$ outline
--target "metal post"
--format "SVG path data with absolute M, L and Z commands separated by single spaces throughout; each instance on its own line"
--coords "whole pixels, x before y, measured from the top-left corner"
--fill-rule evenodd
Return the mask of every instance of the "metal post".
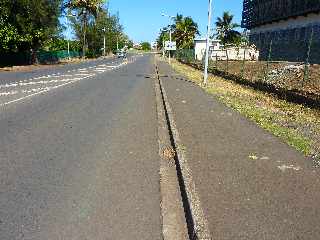
M 309 80 L 309 68 L 310 56 L 311 50 L 313 39 L 314 33 L 314 29 L 312 28 L 310 37 L 308 45 L 307 53 L 307 57 L 305 62 L 304 71 L 304 76 L 302 85 L 304 85 L 305 82 Z
M 119 50 L 119 46 L 118 35 L 117 38 L 117 53 Z
M 169 50 L 169 64 L 171 64 L 171 50 Z M 172 32 L 170 27 L 170 44 L 172 41 Z
M 244 48 L 244 53 L 242 65 L 241 74 L 241 78 L 244 78 L 245 65 L 246 57 L 246 45 Z
M 106 55 L 106 39 L 104 34 L 104 58 Z
M 87 16 L 86 13 L 86 9 L 84 9 L 83 12 L 83 58 L 85 58 L 86 52 L 86 20 Z
M 209 0 L 208 18 L 207 34 L 206 49 L 205 61 L 204 76 L 204 85 L 207 86 L 208 76 L 208 71 L 209 53 L 210 36 L 211 24 L 212 6 L 212 0 Z
M 105 34 L 106 32 L 106 28 L 103 28 L 104 36 L 103 44 L 104 43 L 103 52 L 104 58 L 106 55 L 106 38 Z
M 265 75 L 264 77 L 265 79 L 263 80 L 267 81 L 268 80 L 269 68 L 270 63 L 271 59 L 272 50 L 273 44 L 273 40 L 271 39 L 269 47 L 268 57 L 267 59 L 267 63 L 265 71 Z
M 68 39 L 67 41 L 68 55 L 68 60 L 70 60 L 70 44 Z
M 165 41 L 163 40 L 162 50 L 163 52 L 163 59 L 165 56 Z
M 70 60 L 70 47 L 69 38 L 67 35 L 67 48 L 68 56 L 68 60 Z M 66 20 L 67 28 L 67 32 L 69 29 L 69 24 L 68 17 L 70 16 L 66 15 Z

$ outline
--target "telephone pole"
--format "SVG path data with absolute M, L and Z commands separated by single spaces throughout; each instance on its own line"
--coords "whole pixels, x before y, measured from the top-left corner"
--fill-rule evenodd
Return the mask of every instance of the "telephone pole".
M 212 0 L 209 0 L 208 18 L 207 34 L 206 45 L 205 63 L 204 74 L 204 78 L 203 83 L 206 87 L 207 86 L 208 80 L 208 71 L 209 57 L 210 39 L 211 22 L 212 10 Z

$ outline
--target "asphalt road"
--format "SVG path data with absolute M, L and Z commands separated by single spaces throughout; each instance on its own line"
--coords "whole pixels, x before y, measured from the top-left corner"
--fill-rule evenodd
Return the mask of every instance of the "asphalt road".
M 25 73 L 0 73 L 0 240 L 24 239 L 29 240 L 47 240 L 66 239 L 70 240 L 143 239 L 161 239 L 160 197 L 159 188 L 159 158 L 158 153 L 156 109 L 153 80 L 144 76 L 154 73 L 150 56 L 130 56 L 127 63 L 117 59 L 100 60 Z

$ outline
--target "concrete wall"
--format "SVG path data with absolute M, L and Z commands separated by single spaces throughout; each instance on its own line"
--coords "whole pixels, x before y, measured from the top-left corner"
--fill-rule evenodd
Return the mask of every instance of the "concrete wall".
M 196 40 L 195 43 L 195 58 L 200 61 L 202 60 L 205 54 L 206 46 L 206 40 Z M 220 48 L 220 42 L 216 41 L 211 41 L 210 44 L 210 50 L 219 50 Z
M 249 60 L 258 60 L 259 56 L 259 51 L 256 50 L 256 49 L 249 47 L 243 48 L 245 47 L 228 47 L 227 49 L 219 50 L 215 50 L 211 51 L 210 56 L 212 60 L 237 60 L 244 60 L 242 59 Z

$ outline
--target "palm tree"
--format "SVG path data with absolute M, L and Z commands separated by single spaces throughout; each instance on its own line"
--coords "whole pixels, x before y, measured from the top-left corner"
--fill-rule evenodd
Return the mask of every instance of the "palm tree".
M 172 27 L 174 28 L 174 37 L 177 43 L 177 47 L 180 49 L 189 49 L 193 47 L 193 42 L 196 35 L 199 35 L 199 32 L 197 23 L 195 23 L 191 17 L 182 17 L 184 16 L 178 14 L 175 19 L 175 23 Z
M 233 15 L 228 12 L 224 12 L 222 18 L 220 17 L 217 18 L 216 25 L 217 34 L 218 38 L 222 41 L 223 44 L 229 43 L 233 43 L 237 37 L 238 36 L 241 34 L 233 29 L 240 27 L 240 25 L 236 23 L 233 23 L 233 21 L 234 15 Z
M 83 35 L 83 57 L 85 57 L 86 51 L 86 28 L 88 21 L 89 17 L 92 16 L 95 18 L 98 16 L 98 13 L 104 1 L 105 0 L 69 0 L 69 1 L 66 6 L 71 10 L 77 10 L 78 12 L 78 16 L 82 19 L 83 25 L 83 31 L 82 29 Z

